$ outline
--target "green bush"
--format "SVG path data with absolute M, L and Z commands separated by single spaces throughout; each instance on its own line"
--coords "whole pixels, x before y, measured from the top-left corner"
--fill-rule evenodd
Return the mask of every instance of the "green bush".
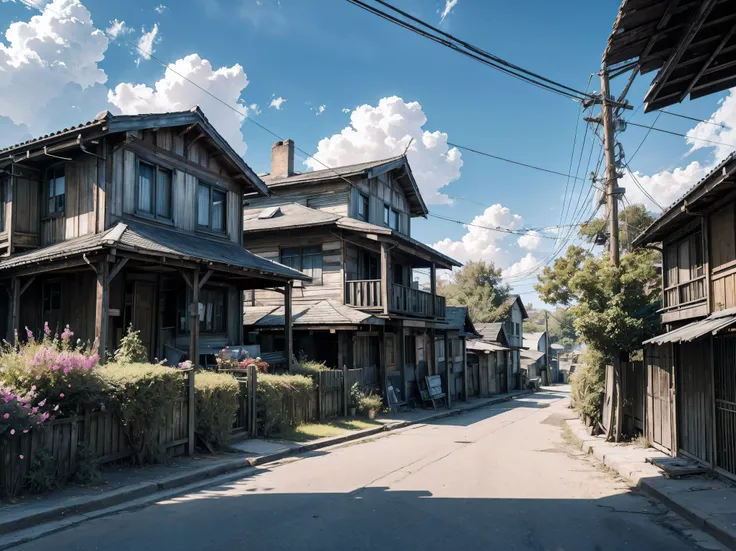
M 140 338 L 140 331 L 132 329 L 134 325 L 130 324 L 126 331 L 126 335 L 121 339 L 119 348 L 115 350 L 114 355 L 115 362 L 120 363 L 146 363 L 148 360 L 148 353 Z
M 364 394 L 358 402 L 357 408 L 358 412 L 362 415 L 368 415 L 369 410 L 380 411 L 383 404 L 383 401 L 381 397 L 377 395 L 366 395 Z
M 195 375 L 196 431 L 208 442 L 215 446 L 220 446 L 226 442 L 237 413 L 239 400 L 240 385 L 232 375 L 227 374 L 201 371 Z
M 133 450 L 136 461 L 140 464 L 159 460 L 163 454 L 157 442 L 157 432 L 165 423 L 167 410 L 184 396 L 185 382 L 181 371 L 159 365 L 134 363 L 132 364 L 111 364 L 100 370 L 100 374 L 111 389 L 111 406 L 121 419 L 130 446 Z
M 308 407 L 314 384 L 310 378 L 302 375 L 285 375 L 259 374 L 257 378 L 257 405 L 260 428 L 264 436 L 269 436 L 275 431 L 290 426 L 298 425 L 299 421 L 294 415 L 295 409 L 300 407 L 304 408 Z
M 601 415 L 600 406 L 600 394 L 605 388 L 605 369 L 606 363 L 604 355 L 592 349 L 588 348 L 570 379 L 571 389 L 571 403 L 574 409 L 584 416 L 589 421 L 599 420 Z
M 56 464 L 53 456 L 49 450 L 41 450 L 33 457 L 27 479 L 28 486 L 31 492 L 36 494 L 45 493 L 60 486 L 65 481 L 57 479 Z
M 319 373 L 323 371 L 328 371 L 329 369 L 324 363 L 313 361 L 303 361 L 296 365 L 291 365 L 290 374 L 295 375 L 302 375 L 311 377 L 313 380 L 317 380 Z

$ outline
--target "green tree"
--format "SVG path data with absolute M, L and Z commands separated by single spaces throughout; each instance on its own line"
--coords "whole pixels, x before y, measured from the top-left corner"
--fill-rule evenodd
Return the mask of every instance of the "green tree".
M 455 283 L 448 289 L 451 291 L 447 297 L 448 304 L 453 305 L 467 306 L 471 317 L 477 323 L 493 322 L 505 315 L 504 303 L 510 295 L 510 287 L 502 283 L 501 276 L 501 270 L 496 268 L 493 263 L 481 261 L 470 261 L 459 271 L 454 275 Z
M 575 319 L 573 312 L 569 309 L 562 308 L 558 308 L 550 315 L 549 322 L 549 333 L 552 338 L 556 338 L 556 342 L 564 347 L 569 348 L 576 344 L 578 339 L 578 335 L 574 325 Z
M 619 235 L 620 249 L 628 251 L 631 249 L 631 242 L 645 229 L 655 220 L 649 213 L 643 204 L 633 204 L 624 208 L 619 215 Z M 582 226 L 579 231 L 579 235 L 592 244 L 595 241 L 598 234 L 607 232 L 607 221 L 603 217 L 599 217 Z

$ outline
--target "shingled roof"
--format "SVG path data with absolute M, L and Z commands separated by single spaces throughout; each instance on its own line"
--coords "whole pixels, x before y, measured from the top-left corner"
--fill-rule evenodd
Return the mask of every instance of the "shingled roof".
M 297 327 L 335 326 L 343 326 L 348 325 L 353 326 L 373 324 L 384 325 L 384 320 L 356 309 L 332 300 L 325 299 L 306 302 L 294 302 L 292 308 L 292 315 L 293 325 Z M 244 311 L 244 325 L 259 328 L 280 327 L 284 326 L 284 306 L 245 306 Z

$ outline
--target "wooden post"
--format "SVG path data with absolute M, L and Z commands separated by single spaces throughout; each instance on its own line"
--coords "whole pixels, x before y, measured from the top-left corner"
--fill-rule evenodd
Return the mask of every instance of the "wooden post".
M 346 417 L 348 416 L 349 401 L 350 397 L 349 396 L 350 392 L 348 376 L 348 368 L 344 363 L 342 367 L 343 383 L 343 416 Z
M 109 264 L 105 259 L 98 264 L 96 272 L 96 288 L 95 311 L 95 340 L 97 343 L 100 362 L 104 364 L 108 333 L 109 311 L 109 284 L 108 280 L 109 270 Z
M 189 358 L 195 367 L 199 364 L 199 270 L 197 269 L 192 274 L 192 301 L 189 305 Z
M 433 328 L 428 331 L 429 342 L 429 346 L 427 346 L 427 342 L 425 339 L 425 357 L 427 362 L 428 370 L 428 375 L 436 375 L 438 371 L 435 335 L 435 331 Z
M 711 408 L 711 421 L 709 425 L 711 428 L 710 432 L 711 456 L 711 462 L 712 467 L 715 467 L 717 463 L 717 448 L 718 444 L 716 426 L 716 405 L 715 382 L 715 336 L 709 336 L 710 358 L 710 380 L 711 392 L 710 396 Z M 645 412 L 645 420 L 646 418 L 646 410 Z
M 20 284 L 19 277 L 13 277 L 11 281 L 11 287 L 9 300 L 10 302 L 8 310 L 8 322 L 7 339 L 8 343 L 15 344 L 15 333 L 18 329 L 19 321 Z
M 389 286 L 391 285 L 390 270 L 390 261 L 389 244 L 385 242 L 381 242 L 381 298 L 383 309 L 383 313 L 387 315 L 389 312 Z
M 284 320 L 285 354 L 287 370 L 290 371 L 291 367 L 293 352 L 293 341 L 292 318 L 292 298 L 293 282 L 289 281 L 285 286 L 284 299 Z
M 379 358 L 381 374 L 382 393 L 388 405 L 388 396 L 387 391 L 388 387 L 387 374 L 386 352 L 385 337 L 385 326 L 379 327 Z
M 461 339 L 462 351 L 462 361 L 463 383 L 463 400 L 466 401 L 468 400 L 468 384 L 467 361 L 467 357 L 466 338 Z
M 451 406 L 451 390 L 450 386 L 452 379 L 452 374 L 451 370 L 454 362 L 450 359 L 449 340 L 449 336 L 447 330 L 444 333 L 445 358 L 446 388 L 447 398 L 447 402 L 448 410 Z
M 324 422 L 325 416 L 325 380 L 326 372 L 320 371 L 318 374 L 318 390 L 317 394 L 318 398 L 318 418 L 320 422 Z
M 195 449 L 195 371 L 193 367 L 187 374 L 187 379 L 188 417 L 187 421 L 188 425 L 188 431 L 187 454 L 191 456 L 194 455 Z
M 670 343 L 671 349 L 670 361 L 671 381 L 671 386 L 668 397 L 671 405 L 670 410 L 670 421 L 672 438 L 671 439 L 671 454 L 673 457 L 677 455 L 677 451 L 679 448 L 678 440 L 677 411 L 677 402 L 676 398 L 677 384 L 676 365 L 677 365 L 680 347 L 676 348 L 674 343 Z
M 430 267 L 430 290 L 432 295 L 431 300 L 430 309 L 432 316 L 437 317 L 435 295 L 436 297 L 436 264 L 433 262 Z
M 251 438 L 257 437 L 257 370 L 255 366 L 252 365 L 248 367 L 247 380 L 248 404 L 248 415 L 249 423 L 248 430 Z
M 16 223 L 15 219 L 16 215 L 16 206 L 18 201 L 16 199 L 16 177 L 12 174 L 12 170 L 7 184 L 6 199 L 5 210 L 6 208 L 5 227 L 7 234 L 8 247 L 7 250 L 10 255 L 14 252 L 14 236 Z M 11 337 L 7 341 L 12 342 L 13 336 L 11 333 Z

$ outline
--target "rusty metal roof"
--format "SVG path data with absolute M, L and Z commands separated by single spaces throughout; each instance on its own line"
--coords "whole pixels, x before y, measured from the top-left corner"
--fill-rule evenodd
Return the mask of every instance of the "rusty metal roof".
M 714 335 L 720 331 L 736 324 L 736 309 L 730 309 L 715 313 L 702 320 L 691 323 L 664 334 L 651 338 L 643 342 L 643 344 L 655 344 L 659 345 L 669 343 L 690 342 L 710 334 Z

